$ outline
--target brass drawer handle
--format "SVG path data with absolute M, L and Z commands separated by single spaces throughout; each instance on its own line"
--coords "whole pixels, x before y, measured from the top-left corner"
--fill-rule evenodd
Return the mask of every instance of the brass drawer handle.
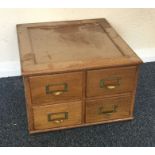
M 53 122 L 57 124 L 63 123 L 64 121 L 68 119 L 68 112 L 62 112 L 58 113 L 49 113 L 47 116 L 48 122 Z
M 55 120 L 54 122 L 57 124 L 59 124 L 65 121 L 63 120 Z
M 105 88 L 111 90 L 116 89 L 119 85 L 120 87 L 120 78 L 116 77 L 110 77 L 112 78 L 102 79 L 101 79 L 99 84 L 100 86 L 100 88 Z
M 116 85 L 107 85 L 106 88 L 109 89 L 115 89 L 116 87 Z
M 98 114 L 111 114 L 117 112 L 118 105 L 117 107 L 117 105 L 113 105 L 112 108 L 108 108 L 107 111 L 105 107 L 100 107 L 99 110 Z
M 57 84 L 49 84 L 45 86 L 46 95 L 47 94 L 51 94 L 55 96 L 58 96 L 68 91 L 68 84 L 66 83 L 59 83 Z M 59 89 L 60 90 L 56 89 L 56 87 L 62 87 L 62 89 L 59 88 Z
M 63 91 L 57 91 L 52 93 L 54 94 L 52 95 L 58 96 L 64 93 Z

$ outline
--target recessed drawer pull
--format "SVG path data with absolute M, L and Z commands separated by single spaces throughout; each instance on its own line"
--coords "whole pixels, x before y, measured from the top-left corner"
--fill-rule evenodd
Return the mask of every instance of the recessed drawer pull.
M 47 94 L 51 94 L 57 96 L 58 96 L 68 91 L 68 84 L 66 83 L 59 83 L 57 84 L 49 84 L 45 86 L 46 95 Z
M 107 85 L 106 88 L 109 89 L 115 89 L 117 87 L 114 85 Z
M 100 82 L 100 88 L 106 88 L 110 90 L 115 89 L 120 85 L 120 78 L 116 77 L 112 77 L 112 78 L 105 79 L 101 79 Z
M 63 123 L 65 119 L 66 121 L 68 118 L 68 112 L 61 112 L 59 113 L 49 113 L 47 116 L 48 122 L 53 122 L 57 124 Z
M 119 106 L 115 105 L 113 106 L 111 107 L 113 108 L 108 108 L 107 111 L 105 107 L 100 107 L 99 110 L 99 114 L 111 114 L 117 112 L 117 107 Z
M 65 121 L 63 120 L 55 120 L 54 122 L 57 124 L 59 124 Z
M 52 93 L 54 94 L 52 95 L 58 96 L 64 93 L 63 91 L 57 91 Z

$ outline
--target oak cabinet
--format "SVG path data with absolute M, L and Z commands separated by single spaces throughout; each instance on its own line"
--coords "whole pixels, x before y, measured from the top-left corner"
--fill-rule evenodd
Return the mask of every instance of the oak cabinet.
M 25 93 L 28 119 L 29 132 L 32 133 L 69 128 L 99 124 L 118 121 L 129 120 L 133 119 L 134 101 L 135 97 L 139 65 L 143 62 L 141 60 L 111 26 L 106 19 L 89 19 L 85 20 L 58 22 L 34 23 L 30 24 L 21 24 L 17 25 L 17 30 L 21 63 L 22 72 L 25 89 Z

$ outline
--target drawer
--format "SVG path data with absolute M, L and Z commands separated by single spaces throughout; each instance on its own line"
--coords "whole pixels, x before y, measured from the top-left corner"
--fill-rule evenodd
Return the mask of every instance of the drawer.
M 52 103 L 61 102 L 64 100 L 75 99 L 81 99 L 82 95 L 82 73 L 80 72 L 75 72 L 73 73 L 69 73 L 61 74 L 38 76 L 31 77 L 29 78 L 31 90 L 32 102 L 34 104 L 45 104 L 48 102 Z
M 137 68 L 133 66 L 134 67 L 125 67 L 117 68 L 105 69 L 89 71 L 87 73 L 87 97 L 93 97 L 98 96 L 111 95 L 117 93 L 122 93 L 133 90 L 135 85 L 136 73 Z
M 56 104 L 45 106 L 35 106 L 33 107 L 34 121 L 34 128 L 37 130 L 41 129 L 58 128 L 62 127 L 75 125 L 77 124 L 81 124 L 81 109 L 82 105 L 80 101 L 78 103 L 78 101 L 76 102 L 64 103 L 60 104 Z
M 125 96 L 111 97 L 107 97 L 103 99 L 101 99 L 89 101 L 86 102 L 86 121 L 87 123 L 98 122 L 103 121 L 116 119 L 127 118 L 129 115 L 130 117 L 131 101 L 131 96 L 129 95 Z

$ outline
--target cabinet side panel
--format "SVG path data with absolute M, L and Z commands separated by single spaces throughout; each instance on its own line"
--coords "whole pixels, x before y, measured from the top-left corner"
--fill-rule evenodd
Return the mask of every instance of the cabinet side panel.
M 30 89 L 28 77 L 23 77 L 24 85 L 25 93 L 26 105 L 27 115 L 28 123 L 28 127 L 29 131 L 33 131 L 34 129 L 33 122 L 33 118 L 32 105 Z
M 135 85 L 134 83 L 135 86 L 133 90 L 131 103 L 131 107 L 130 112 L 131 116 L 133 116 L 135 103 L 135 100 L 137 87 L 139 74 L 139 68 L 140 64 L 139 66 L 138 64 L 136 73 L 135 78 Z

